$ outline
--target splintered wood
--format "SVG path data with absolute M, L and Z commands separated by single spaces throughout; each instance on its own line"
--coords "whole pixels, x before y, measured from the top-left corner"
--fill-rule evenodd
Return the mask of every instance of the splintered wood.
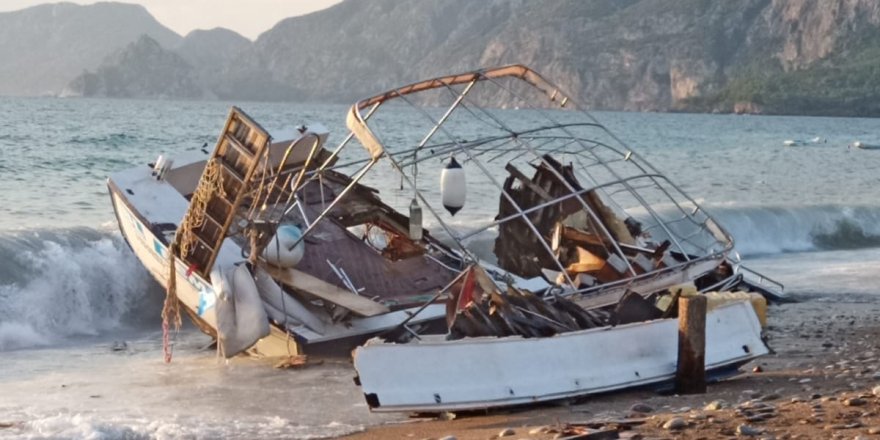
M 540 337 L 608 325 L 610 315 L 599 310 L 589 311 L 583 309 L 566 299 L 558 296 L 546 300 L 529 292 L 510 287 L 503 294 L 480 266 L 473 266 L 450 288 L 452 299 L 447 304 L 447 319 L 450 324 L 450 336 L 454 339 L 465 337 L 518 335 L 526 337 Z

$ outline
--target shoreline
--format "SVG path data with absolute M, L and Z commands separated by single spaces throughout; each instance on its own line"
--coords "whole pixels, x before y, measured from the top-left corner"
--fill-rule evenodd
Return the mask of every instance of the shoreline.
M 448 416 L 449 420 L 415 418 L 368 427 L 364 431 L 343 437 L 352 440 L 372 440 L 394 438 L 433 439 L 491 439 L 507 433 L 511 439 L 545 439 L 562 438 L 562 428 L 573 425 L 618 430 L 619 438 L 703 438 L 746 437 L 783 439 L 869 436 L 863 438 L 880 438 L 880 399 L 871 390 L 880 383 L 880 341 L 874 337 L 880 333 L 880 304 L 870 301 L 842 303 L 811 299 L 803 302 L 774 305 L 768 309 L 767 341 L 773 352 L 742 367 L 739 375 L 708 386 L 707 394 L 680 396 L 676 395 L 662 396 L 646 388 L 585 397 L 576 401 Z M 663 428 L 666 423 L 683 426 L 679 429 Z

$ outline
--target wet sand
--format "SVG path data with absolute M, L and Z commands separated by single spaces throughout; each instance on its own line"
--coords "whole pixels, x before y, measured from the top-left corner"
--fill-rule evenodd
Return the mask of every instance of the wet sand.
M 345 438 L 355 440 L 396 439 L 489 439 L 501 437 L 514 439 L 546 439 L 565 438 L 564 428 L 616 430 L 619 438 L 642 439 L 676 438 L 701 439 L 748 437 L 771 439 L 856 438 L 880 438 L 880 398 L 871 390 L 880 383 L 880 302 L 868 298 L 842 303 L 822 298 L 796 303 L 773 306 L 768 310 L 768 344 L 775 352 L 744 366 L 740 375 L 709 386 L 707 394 L 683 396 L 658 394 L 651 390 L 635 390 L 588 397 L 581 400 L 502 411 L 447 415 L 444 419 L 414 418 L 373 427 Z

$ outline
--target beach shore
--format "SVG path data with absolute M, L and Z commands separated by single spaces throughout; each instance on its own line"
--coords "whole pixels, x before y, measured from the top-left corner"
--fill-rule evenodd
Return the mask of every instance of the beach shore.
M 545 439 L 566 438 L 565 432 L 604 430 L 617 432 L 581 438 L 607 438 L 652 439 L 659 438 L 706 439 L 744 437 L 786 439 L 841 438 L 880 438 L 880 387 L 875 395 L 873 388 L 880 385 L 880 304 L 869 298 L 848 299 L 843 303 L 831 296 L 769 307 L 766 334 L 773 353 L 744 366 L 740 375 L 709 385 L 707 394 L 682 396 L 658 394 L 651 390 L 634 390 L 587 397 L 578 401 L 471 414 L 448 414 L 435 418 L 415 418 L 383 424 L 345 438 L 353 440 L 404 439 L 489 439 L 501 437 L 515 439 Z

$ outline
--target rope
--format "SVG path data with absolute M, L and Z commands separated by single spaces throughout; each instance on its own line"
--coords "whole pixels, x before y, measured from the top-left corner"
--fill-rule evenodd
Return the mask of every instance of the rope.
M 167 285 L 166 296 L 162 312 L 163 347 L 164 359 L 165 363 L 170 363 L 172 359 L 172 353 L 173 349 L 170 339 L 170 333 L 171 325 L 174 326 L 175 333 L 179 330 L 182 323 L 180 313 L 179 300 L 176 293 L 176 278 L 175 255 L 176 247 L 173 243 L 169 249 L 169 276 Z
M 191 246 L 193 245 L 194 239 L 193 229 L 202 227 L 206 220 L 206 216 L 207 204 L 215 192 L 222 197 L 226 197 L 223 182 L 221 170 L 216 158 L 214 158 L 207 163 L 201 179 L 200 183 L 191 197 L 190 206 L 187 218 L 180 226 L 178 243 L 181 256 L 189 255 Z

